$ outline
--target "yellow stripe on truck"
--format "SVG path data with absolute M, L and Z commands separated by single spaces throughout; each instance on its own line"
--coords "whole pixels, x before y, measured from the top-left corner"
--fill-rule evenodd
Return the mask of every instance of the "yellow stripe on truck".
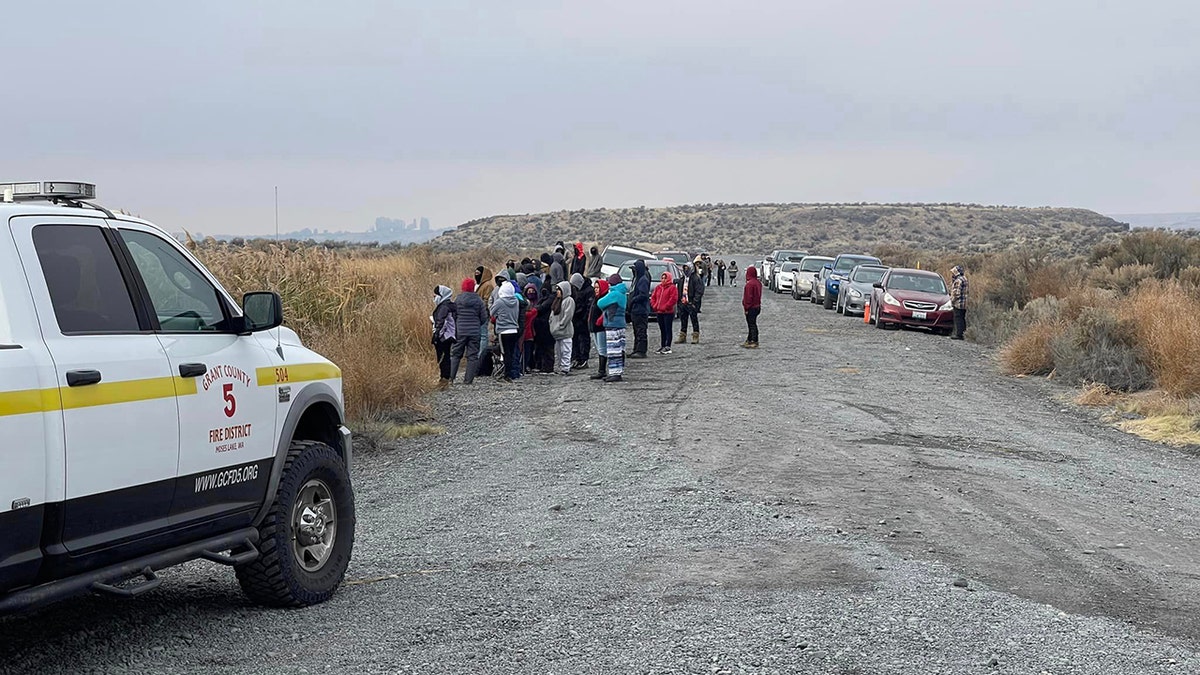
M 60 409 L 61 405 L 59 394 L 59 389 L 53 389 L 0 392 L 0 416 L 6 416 L 39 413 Z
M 257 382 L 259 386 L 272 386 L 296 382 L 335 379 L 341 379 L 341 371 L 336 365 L 324 363 L 322 364 L 306 364 L 259 368 L 256 371 Z
M 198 393 L 195 378 L 163 377 L 94 384 L 81 387 L 66 387 L 8 392 L 0 392 L 0 416 L 7 416 L 55 411 L 63 409 L 76 409 L 191 395 Z

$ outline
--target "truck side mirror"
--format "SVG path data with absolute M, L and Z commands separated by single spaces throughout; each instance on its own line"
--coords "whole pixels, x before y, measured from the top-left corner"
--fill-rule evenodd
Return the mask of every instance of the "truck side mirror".
M 249 292 L 243 296 L 243 307 L 245 326 L 245 330 L 251 332 L 257 332 L 273 329 L 283 324 L 283 314 L 281 298 L 278 293 L 270 291 Z

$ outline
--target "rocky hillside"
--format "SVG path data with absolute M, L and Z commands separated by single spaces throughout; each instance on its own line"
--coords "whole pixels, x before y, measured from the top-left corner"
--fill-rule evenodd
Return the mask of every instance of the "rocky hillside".
M 557 240 L 631 244 L 653 249 L 678 248 L 726 253 L 757 253 L 779 248 L 801 248 L 828 253 L 868 250 L 884 244 L 930 249 L 978 252 L 1034 246 L 1065 254 L 1083 253 L 1102 240 L 1128 230 L 1128 225 L 1088 210 L 1072 208 L 1036 208 L 948 204 L 708 204 L 659 208 L 595 209 L 521 215 L 494 216 L 465 223 L 432 240 L 433 245 L 447 250 L 494 246 L 510 250 L 544 249 Z

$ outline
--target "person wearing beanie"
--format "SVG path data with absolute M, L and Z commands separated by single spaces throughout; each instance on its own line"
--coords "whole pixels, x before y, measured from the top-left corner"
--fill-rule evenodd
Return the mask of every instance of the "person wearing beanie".
M 556 292 L 551 308 L 550 323 L 551 334 L 555 340 L 555 352 L 557 359 L 555 366 L 557 372 L 561 375 L 566 376 L 571 374 L 571 362 L 574 327 L 573 321 L 575 309 L 570 282 L 564 281 L 557 285 Z
M 587 369 L 591 348 L 590 333 L 588 329 L 587 320 L 594 298 L 594 293 L 592 287 L 581 273 L 573 273 L 570 280 L 575 307 L 573 319 L 574 324 L 572 358 L 573 362 L 572 369 L 577 370 Z
M 571 262 L 570 275 L 579 274 L 585 277 L 586 265 L 586 259 L 584 251 L 584 246 L 582 242 L 578 242 L 573 247 L 574 255 Z
M 599 367 L 597 373 L 591 375 L 589 379 L 596 380 L 605 378 L 607 374 L 606 333 L 603 323 L 604 314 L 598 304 L 601 299 L 606 296 L 609 291 L 609 286 L 607 280 L 599 279 L 593 283 L 593 295 L 595 299 L 589 311 L 588 325 L 592 340 L 597 350 Z
M 456 330 L 455 309 L 455 304 L 451 298 L 452 291 L 448 286 L 440 285 L 435 287 L 434 300 L 434 311 L 430 318 L 433 325 L 432 334 L 432 344 L 435 348 L 440 377 L 440 384 L 444 386 L 449 384 L 451 380 L 451 347 L 454 343 Z
M 590 247 L 590 256 L 586 261 L 584 276 L 591 280 L 601 279 L 602 275 L 602 267 L 603 261 L 597 246 Z
M 614 273 L 608 279 L 609 289 L 607 294 L 596 303 L 602 311 L 605 330 L 605 352 L 607 359 L 607 373 L 604 382 L 622 382 L 624 366 L 624 352 L 626 337 L 626 321 L 625 316 L 627 303 L 626 288 L 619 274 Z
M 680 343 L 687 343 L 687 329 L 690 320 L 694 328 L 692 343 L 698 343 L 700 335 L 699 316 L 701 303 L 705 288 L 703 281 L 693 265 L 685 264 L 681 278 L 677 282 L 679 297 L 680 334 L 676 340 Z
M 450 380 L 454 381 L 464 356 L 467 361 L 467 368 L 463 380 L 463 384 L 472 384 L 479 367 L 481 333 L 486 336 L 488 317 L 488 311 L 482 299 L 475 293 L 476 285 L 474 279 L 464 279 L 461 284 L 461 291 L 456 302 L 456 336 L 451 355 L 451 367 Z
M 759 333 L 757 323 L 757 319 L 761 311 L 762 286 L 757 277 L 757 271 L 755 267 L 751 266 L 746 269 L 746 281 L 744 289 L 742 302 L 748 328 L 748 338 L 741 346 L 747 348 L 758 349 Z
M 652 311 L 656 314 L 660 332 L 660 347 L 655 354 L 671 354 L 674 315 L 678 299 L 678 292 L 670 272 L 663 272 L 659 285 L 653 291 L 650 301 Z

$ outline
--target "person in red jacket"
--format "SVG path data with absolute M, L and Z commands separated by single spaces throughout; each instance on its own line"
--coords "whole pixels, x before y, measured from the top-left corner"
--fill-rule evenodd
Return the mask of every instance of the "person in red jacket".
M 748 338 L 741 346 L 745 348 L 757 349 L 759 340 L 757 320 L 761 310 L 761 303 L 762 287 L 757 277 L 757 269 L 753 266 L 747 266 L 746 271 L 746 281 L 743 293 L 743 306 L 748 328 Z
M 661 281 L 651 295 L 650 300 L 651 311 L 656 314 L 660 331 L 660 347 L 655 354 L 671 354 L 674 315 L 678 300 L 678 290 L 669 271 L 661 274 Z

